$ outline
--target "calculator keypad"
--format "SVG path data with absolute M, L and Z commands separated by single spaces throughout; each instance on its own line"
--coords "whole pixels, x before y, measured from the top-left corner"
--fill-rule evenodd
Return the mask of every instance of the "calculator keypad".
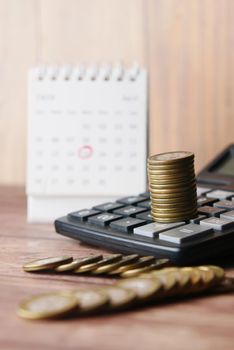
M 148 192 L 135 196 L 125 197 L 115 202 L 110 202 L 97 205 L 91 209 L 86 209 L 69 214 L 69 218 L 78 224 L 79 220 L 84 225 L 91 225 L 93 230 L 99 232 L 106 232 L 107 237 L 117 236 L 121 243 L 121 237 L 127 237 L 132 241 L 128 243 L 129 247 L 133 246 L 134 242 L 140 242 L 144 248 L 144 241 L 165 249 L 171 249 L 167 247 L 177 247 L 192 246 L 204 241 L 211 241 L 218 235 L 224 235 L 234 227 L 234 201 L 230 198 L 234 197 L 234 192 L 219 190 L 213 190 L 209 188 L 202 188 L 198 187 L 198 216 L 186 222 L 168 223 L 162 223 L 154 222 L 151 215 L 150 208 L 151 203 Z

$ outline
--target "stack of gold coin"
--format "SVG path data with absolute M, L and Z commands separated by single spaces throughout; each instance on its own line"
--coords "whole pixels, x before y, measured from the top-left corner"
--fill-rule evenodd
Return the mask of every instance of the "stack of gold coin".
M 148 160 L 148 164 L 147 168 L 148 172 L 149 186 L 151 198 L 151 214 L 154 220 L 163 223 L 174 222 L 188 220 L 197 216 L 197 207 L 196 184 L 194 168 L 194 154 L 190 152 L 179 151 L 177 152 L 169 152 L 151 156 Z

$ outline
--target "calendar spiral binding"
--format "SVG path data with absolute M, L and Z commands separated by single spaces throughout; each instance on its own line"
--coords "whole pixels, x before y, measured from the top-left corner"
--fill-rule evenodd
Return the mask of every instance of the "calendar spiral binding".
M 112 65 L 108 64 L 98 65 L 94 64 L 88 66 L 81 64 L 77 66 L 69 65 L 63 65 L 59 66 L 55 65 L 41 65 L 36 67 L 31 70 L 33 77 L 38 80 L 64 80 L 66 81 L 73 80 L 84 81 L 82 80 L 95 81 L 121 81 L 125 80 L 134 81 L 138 78 L 142 70 L 137 62 L 134 62 L 130 68 L 126 68 L 120 61 L 116 65 Z

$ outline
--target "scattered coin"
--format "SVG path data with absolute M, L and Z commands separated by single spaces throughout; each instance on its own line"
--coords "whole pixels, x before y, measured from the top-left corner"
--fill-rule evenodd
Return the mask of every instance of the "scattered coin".
M 140 301 L 144 301 L 152 299 L 160 289 L 161 289 L 162 285 L 159 279 L 153 278 L 150 279 L 138 277 L 136 278 L 131 278 L 122 280 L 118 282 L 117 281 L 117 285 L 123 288 L 129 289 L 136 293 L 137 297 Z
M 75 296 L 58 293 L 50 293 L 46 294 L 42 294 L 27 299 L 20 304 L 18 311 L 18 316 L 29 319 L 41 319 L 58 318 L 72 313 L 78 307 L 77 300 Z
M 143 267 L 139 268 L 135 268 L 124 272 L 120 274 L 120 277 L 126 278 L 135 277 L 141 274 L 152 271 L 153 270 L 157 270 L 164 267 L 169 265 L 170 264 L 169 259 L 157 259 L 155 263 L 151 264 L 148 266 Z
M 75 290 L 70 293 L 77 299 L 77 302 L 79 307 L 76 311 L 80 314 L 84 314 L 96 312 L 102 310 L 109 305 L 109 298 L 105 293 L 100 290 L 94 289 L 82 289 L 78 290 Z
M 122 273 L 123 272 L 128 271 L 132 269 L 135 269 L 147 266 L 154 262 L 155 261 L 155 257 L 153 256 L 145 256 L 138 259 L 137 262 L 125 265 L 118 268 L 109 272 L 109 275 L 118 275 Z
M 118 262 L 106 265 L 99 267 L 94 271 L 93 270 L 93 274 L 97 275 L 100 274 L 105 274 L 110 272 L 111 271 L 115 270 L 120 267 L 126 265 L 130 263 L 136 262 L 139 258 L 139 255 L 135 254 L 131 254 L 133 255 L 129 255 L 125 256 Z
M 103 293 L 107 295 L 109 299 L 109 303 L 108 308 L 110 310 L 117 310 L 128 307 L 133 304 L 136 299 L 136 294 L 135 292 L 128 289 L 122 288 L 119 286 L 114 285 L 112 286 L 106 286 L 100 289 Z
M 99 261 L 104 257 L 101 255 L 94 255 L 94 256 L 79 258 L 74 260 L 70 263 L 66 264 L 63 264 L 55 268 L 55 271 L 58 272 L 64 272 L 71 271 L 75 270 L 81 266 L 88 264 L 94 263 Z
M 110 263 L 114 263 L 117 262 L 122 259 L 122 255 L 120 254 L 114 254 L 109 256 L 108 256 L 99 261 L 95 263 L 84 265 L 75 270 L 74 273 L 79 274 L 85 273 L 92 272 L 99 268 L 99 267 L 109 265 Z
M 23 266 L 24 271 L 31 272 L 36 271 L 40 271 L 52 269 L 60 265 L 69 263 L 73 261 L 73 258 L 70 256 L 60 256 L 56 257 L 50 257 L 42 259 L 35 260 L 25 264 Z

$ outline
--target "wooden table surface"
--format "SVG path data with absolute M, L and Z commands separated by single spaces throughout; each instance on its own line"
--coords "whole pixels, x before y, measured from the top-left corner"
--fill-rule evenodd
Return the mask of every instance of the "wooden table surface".
M 189 300 L 154 306 L 150 308 L 116 314 L 78 319 L 54 321 L 28 321 L 18 318 L 16 311 L 18 303 L 24 298 L 37 293 L 105 283 L 104 279 L 87 277 L 37 274 L 23 273 L 22 264 L 27 261 L 36 258 L 68 254 L 75 256 L 82 256 L 104 251 L 83 245 L 78 242 L 56 234 L 52 225 L 38 224 L 27 224 L 26 219 L 26 199 L 22 188 L 5 188 L 0 188 L 0 212 L 1 232 L 0 236 L 1 244 L 0 285 L 0 300 L 1 304 L 0 317 L 0 350 L 17 349 L 31 350 L 62 349 L 98 349 L 107 350 L 118 349 L 164 350 L 171 349 L 175 350 L 192 349 L 198 350 L 202 349 L 223 350 L 234 349 L 234 299 L 232 294 L 196 298 Z M 226 268 L 227 274 L 234 276 L 234 259 Z

